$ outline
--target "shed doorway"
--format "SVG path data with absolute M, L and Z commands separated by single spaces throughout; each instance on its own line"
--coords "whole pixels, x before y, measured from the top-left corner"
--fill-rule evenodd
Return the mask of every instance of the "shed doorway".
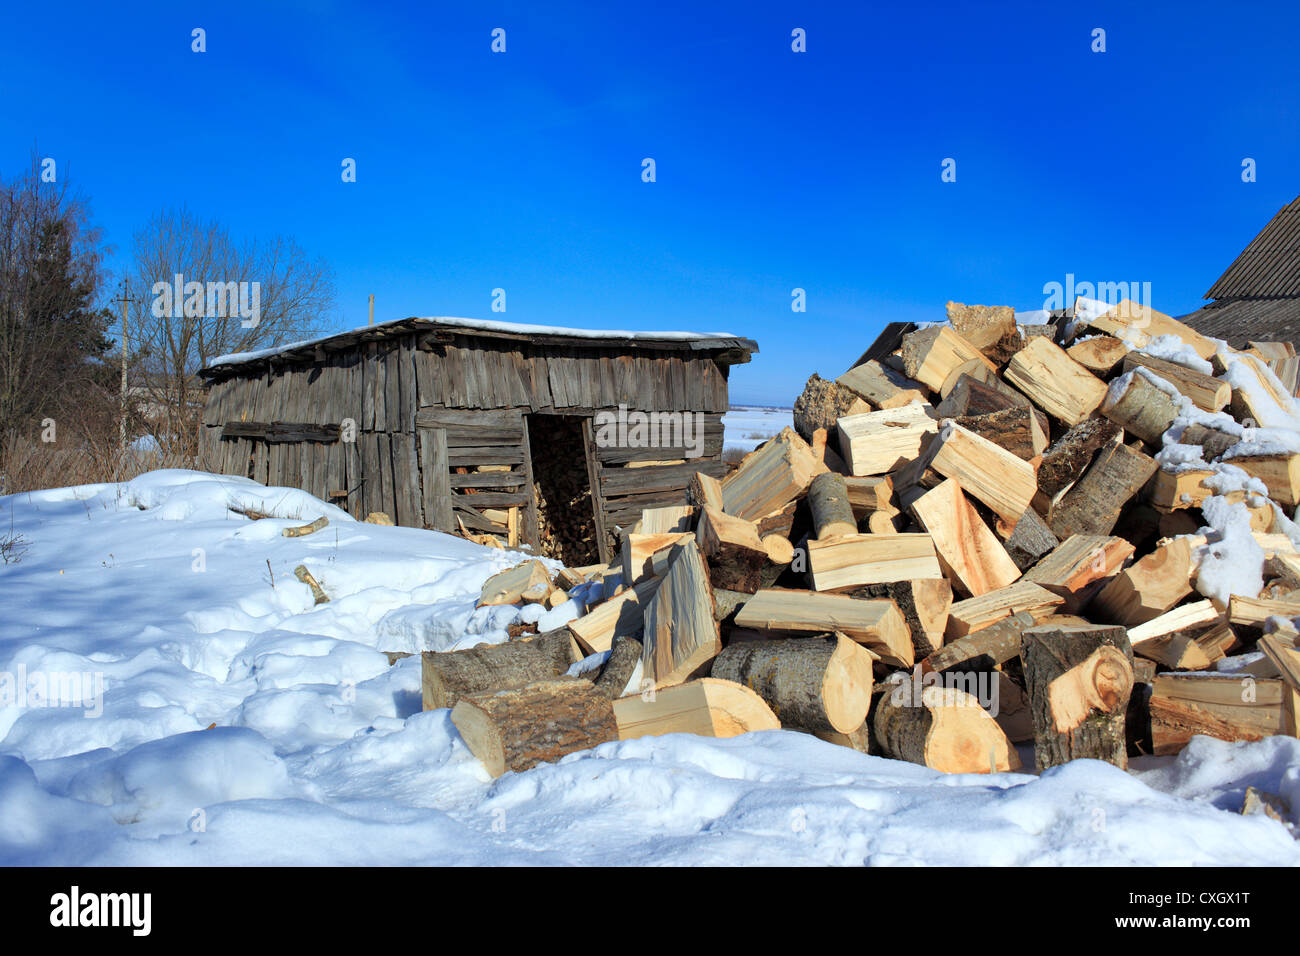
M 600 561 L 593 498 L 589 475 L 584 429 L 586 419 L 580 416 L 543 414 L 526 416 L 536 505 L 538 544 L 542 554 L 560 560 L 570 567 L 590 565 Z

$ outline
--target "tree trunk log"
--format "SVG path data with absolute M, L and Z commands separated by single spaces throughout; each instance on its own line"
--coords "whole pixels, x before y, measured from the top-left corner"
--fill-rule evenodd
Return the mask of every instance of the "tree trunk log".
M 471 752 L 482 762 L 494 778 L 509 770 L 517 772 L 618 738 L 618 730 L 610 700 L 584 678 L 534 682 L 521 687 L 465 696 L 453 708 L 451 718 Z
M 1081 757 L 1103 760 L 1127 769 L 1125 714 L 1134 683 L 1133 652 L 1123 626 L 1066 625 L 1052 626 L 1050 622 L 1024 631 L 1021 641 L 1021 662 L 1034 720 L 1036 765 L 1040 771 Z
M 873 724 L 876 740 L 889 756 L 949 773 L 978 773 L 1001 772 L 1018 769 L 1021 765 L 1017 752 L 995 720 L 982 708 L 976 698 L 963 690 L 934 685 L 924 686 L 906 675 L 900 682 L 887 686 L 876 707 Z
M 567 629 L 561 628 L 533 638 L 448 652 L 423 652 L 422 657 L 422 694 L 424 710 L 453 707 L 463 696 L 519 686 L 563 674 L 574 661 L 573 640 Z
M 612 700 L 622 696 L 632 675 L 640 661 L 643 650 L 642 643 L 634 638 L 624 636 L 615 639 L 609 656 L 594 684 L 596 691 Z
M 742 642 L 729 646 L 714 661 L 711 676 L 741 684 L 755 691 L 768 703 L 783 725 L 811 731 L 834 731 L 847 734 L 859 729 L 865 720 L 870 702 L 872 683 L 872 662 L 869 654 L 848 638 L 841 636 L 833 639 L 800 638 Z
M 826 472 L 813 479 L 807 496 L 813 518 L 815 537 L 820 540 L 838 535 L 854 534 L 858 531 L 844 478 L 833 472 Z
M 952 642 L 930 654 L 922 663 L 922 673 L 933 671 L 940 673 L 951 670 L 974 671 L 992 671 L 999 665 L 1020 655 L 1023 631 L 1034 626 L 1034 618 L 1029 612 L 1018 612 L 987 627 Z

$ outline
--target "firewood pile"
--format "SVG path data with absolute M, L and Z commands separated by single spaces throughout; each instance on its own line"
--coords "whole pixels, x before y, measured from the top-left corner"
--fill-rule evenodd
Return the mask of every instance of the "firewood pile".
M 538 434 L 530 444 L 535 478 L 533 491 L 538 515 L 538 537 L 542 554 L 572 563 L 594 560 L 598 550 L 590 485 L 584 464 L 581 426 L 578 419 L 557 417 L 546 424 L 546 435 Z
M 1195 733 L 1235 741 L 1296 732 L 1300 671 L 1295 621 L 1300 618 L 1300 532 L 1289 518 L 1300 498 L 1300 439 L 1292 347 L 1268 342 L 1235 351 L 1152 309 L 1081 301 L 1044 324 L 1018 326 L 1011 308 L 948 304 L 948 322 L 927 327 L 892 324 L 854 366 L 833 380 L 814 375 L 795 405 L 795 425 L 752 452 L 722 481 L 698 473 L 687 506 L 646 510 L 613 564 L 548 574 L 540 561 L 514 567 L 484 585 L 483 603 L 540 603 L 555 610 L 528 616 L 541 630 L 498 645 L 423 656 L 424 707 L 447 707 L 468 745 L 496 775 L 611 740 L 676 732 L 723 736 L 783 726 L 858 750 L 952 772 L 999 772 L 1020 768 L 1019 744 L 1041 770 L 1081 757 L 1126 766 L 1130 755 L 1177 753 Z M 579 605 L 562 626 L 546 626 Z

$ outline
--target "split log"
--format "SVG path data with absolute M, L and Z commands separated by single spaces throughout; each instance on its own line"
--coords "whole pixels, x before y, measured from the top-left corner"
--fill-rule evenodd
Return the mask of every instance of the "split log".
M 1180 606 L 1139 625 L 1128 628 L 1128 638 L 1132 646 L 1136 648 L 1146 641 L 1152 640 L 1190 629 L 1202 629 L 1221 621 L 1221 614 L 1209 599 L 1197 602 Z
M 730 645 L 714 661 L 712 677 L 736 682 L 753 690 L 771 707 L 783 726 L 813 731 L 828 730 L 848 734 L 861 727 L 866 718 L 871 699 L 872 679 L 872 659 L 857 643 L 842 635 L 830 639 L 800 638 L 746 642 Z
M 620 636 L 614 642 L 609 656 L 594 683 L 596 691 L 611 700 L 616 699 L 624 695 L 627 686 L 640 661 L 643 651 L 641 642 L 632 637 Z
M 992 442 L 1025 461 L 1030 461 L 1043 452 L 1048 444 L 1047 434 L 1031 407 L 1020 406 L 980 415 L 955 417 L 953 421 L 958 425 Z
M 1105 418 L 1093 417 L 1083 421 L 1072 427 L 1045 451 L 1037 473 L 1038 487 L 1047 497 L 1052 498 L 1077 480 L 1085 471 L 1098 451 L 1114 444 L 1122 437 L 1122 428 Z
M 567 629 L 586 654 L 602 652 L 611 649 L 616 639 L 620 637 L 636 637 L 642 633 L 644 605 L 659 587 L 659 579 L 647 578 L 592 609 L 582 617 L 568 623 Z
M 813 479 L 809 487 L 808 501 L 812 513 L 814 536 L 820 540 L 846 534 L 855 534 L 858 529 L 843 476 L 827 471 Z
M 728 738 L 752 731 L 780 729 L 780 721 L 757 693 L 736 683 L 712 678 L 703 678 L 678 685 L 614 700 L 613 707 L 620 739 L 680 733 L 688 733 L 706 737 Z
M 1146 368 L 1171 385 L 1194 403 L 1197 407 L 1210 412 L 1218 412 L 1229 403 L 1231 396 L 1231 387 L 1227 382 L 1170 361 L 1146 355 L 1140 352 L 1130 352 L 1124 359 L 1123 371 L 1126 373 L 1137 367 Z
M 823 541 L 807 540 L 808 568 L 814 591 L 831 591 L 870 584 L 943 577 L 931 536 L 927 534 L 858 534 L 841 536 Z
M 1115 380 L 1100 407 L 1101 413 L 1124 429 L 1129 434 L 1138 436 L 1147 442 L 1159 446 L 1164 433 L 1173 423 L 1180 412 L 1179 404 L 1158 384 L 1152 380 L 1152 373 L 1139 368 Z
M 644 678 L 661 687 L 678 684 L 697 676 L 721 650 L 718 624 L 714 617 L 712 589 L 707 568 L 694 541 L 688 539 L 670 549 L 670 564 L 660 585 L 645 606 L 642 660 Z
M 981 595 L 1013 583 L 1021 573 L 997 538 L 980 517 L 963 493 L 961 484 L 957 480 L 949 478 L 913 502 L 911 509 L 925 531 L 930 534 L 942 566 L 952 581 L 969 595 Z
M 895 370 L 876 361 L 868 361 L 851 369 L 836 379 L 836 384 L 849 389 L 861 396 L 878 409 L 890 409 L 925 400 L 924 386 L 920 383 L 910 379 Z
M 837 424 L 841 454 L 854 477 L 884 474 L 917 457 L 926 437 L 936 432 L 939 426 L 933 415 L 933 410 L 927 403 L 913 403 L 902 407 L 848 416 L 840 419 Z
M 1022 580 L 1000 590 L 954 603 L 950 609 L 946 635 L 948 640 L 952 641 L 989 626 L 1020 611 L 1028 611 L 1038 622 L 1049 616 L 1065 601 L 1061 597 L 1032 582 Z
M 321 530 L 329 524 L 328 517 L 321 516 L 308 524 L 280 529 L 283 537 L 296 537 L 308 535 Z
M 1014 308 L 1007 306 L 970 305 L 949 301 L 946 306 L 947 317 L 951 328 L 977 349 L 996 366 L 1003 364 L 1022 347 L 1021 337 L 1014 318 Z
M 1258 647 L 1279 672 L 1283 685 L 1282 693 L 1283 731 L 1290 736 L 1300 736 L 1300 652 L 1292 645 L 1286 645 L 1277 635 L 1270 635 L 1259 638 Z
M 1078 614 L 1134 553 L 1134 546 L 1121 537 L 1076 534 L 1069 537 L 1025 574 L 1024 580 L 1036 583 L 1066 600 L 1059 611 L 1070 614 Z
M 847 592 L 847 596 L 860 599 L 885 599 L 893 601 L 903 618 L 911 635 L 914 654 L 917 659 L 923 658 L 942 645 L 953 598 L 952 587 L 946 579 L 938 578 L 881 583 L 862 586 Z
M 477 607 L 515 604 L 527 598 L 543 599 L 551 590 L 550 574 L 540 560 L 531 560 L 498 573 L 487 579 L 482 587 Z
M 1082 625 L 1054 626 L 1049 623 L 1026 630 L 1022 636 L 1021 663 L 1034 720 L 1036 768 L 1041 771 L 1077 758 L 1099 759 L 1127 769 L 1127 752 L 1124 719 L 1134 680 L 1133 655 L 1124 628 Z
M 874 744 L 872 731 L 868 720 L 859 729 L 849 734 L 843 734 L 833 731 L 814 731 L 814 736 L 829 743 L 849 748 L 863 754 L 874 755 L 879 755 L 879 746 Z
M 843 476 L 846 490 L 855 521 L 874 513 L 882 511 L 892 515 L 898 512 L 893 503 L 893 482 L 888 476 L 873 476 L 867 477 Z
M 946 326 L 934 326 L 904 335 L 901 353 L 904 374 L 937 392 L 953 370 L 964 363 L 974 360 L 996 373 L 996 367 L 979 350 L 951 328 Z
M 1097 376 L 1105 378 L 1119 365 L 1130 352 L 1129 347 L 1119 339 L 1108 335 L 1097 335 L 1073 344 L 1067 351 L 1068 356 Z
M 1031 465 L 987 440 L 958 425 L 946 423 L 929 446 L 927 453 L 929 467 L 944 477 L 956 479 L 964 492 L 981 501 L 1010 525 L 1014 524 L 1030 505 L 1037 490 L 1035 471 Z
M 936 409 L 936 414 L 941 418 L 969 417 L 986 415 L 1019 407 L 1028 408 L 1032 405 L 1028 399 L 1006 386 L 998 388 L 996 376 L 988 383 L 969 373 L 963 373 L 954 383 Z
M 1101 620 L 1130 627 L 1147 622 L 1170 610 L 1192 592 L 1192 578 L 1194 571 L 1194 538 L 1179 537 L 1162 542 L 1152 551 L 1118 574 L 1103 587 L 1090 604 L 1089 612 Z
M 911 668 L 915 661 L 910 632 L 897 606 L 890 600 L 861 600 L 846 596 L 791 589 L 769 588 L 758 591 L 736 614 L 735 623 L 739 627 L 768 632 L 774 637 L 802 634 L 821 634 L 831 631 L 839 632 L 880 655 L 881 659 L 891 666 Z
M 1194 735 L 1204 735 L 1227 741 L 1256 741 L 1284 732 L 1283 681 L 1228 674 L 1166 673 L 1155 676 L 1149 705 L 1152 739 L 1155 755 L 1178 754 Z
M 568 754 L 618 739 L 619 733 L 610 699 L 596 691 L 591 683 L 583 678 L 558 681 L 542 681 L 515 688 L 464 696 L 452 708 L 451 719 L 469 749 L 484 765 L 493 778 L 508 771 L 521 772 L 543 762 L 552 762 Z
M 1069 425 L 1076 425 L 1090 416 L 1106 396 L 1106 385 L 1046 337 L 1038 337 L 1030 340 L 1026 347 L 1012 357 L 1005 371 L 1006 380 L 1025 394 L 1047 413 Z
M 706 506 L 702 512 L 696 532 L 696 542 L 709 567 L 709 577 L 714 587 L 752 593 L 760 587 L 761 572 L 769 561 L 768 552 L 753 523 Z
M 1194 423 L 1185 427 L 1179 438 L 1180 444 L 1196 445 L 1202 448 L 1202 457 L 1208 462 L 1223 455 L 1231 447 L 1241 441 L 1240 436 L 1230 434 L 1218 429 Z
M 666 533 L 630 533 L 624 535 L 620 552 L 619 562 L 622 572 L 622 583 L 626 586 L 630 586 L 653 575 L 653 556 L 657 553 L 693 536 L 690 532 L 670 532 Z
M 712 507 L 722 510 L 724 506 L 720 480 L 703 472 L 697 472 L 692 478 L 688 486 L 688 495 L 692 503 L 698 507 Z
M 1058 545 L 1059 541 L 1036 511 L 1031 508 L 1025 511 L 1007 535 L 1007 524 L 999 519 L 995 531 L 1004 538 L 1003 544 L 1008 555 L 1020 571 L 1024 572 Z
M 1034 615 L 1021 611 L 937 649 L 922 661 L 922 673 L 954 671 L 991 671 L 1008 661 L 1019 658 L 1023 632 L 1036 624 Z
M 1062 539 L 1077 533 L 1107 535 L 1112 531 L 1125 504 L 1136 495 L 1156 471 L 1157 465 L 1152 458 L 1125 445 L 1117 445 L 1104 450 L 1083 475 L 1050 510 L 1046 521 L 1054 533 Z
M 1211 666 L 1210 658 L 1190 634 L 1180 632 L 1144 641 L 1133 647 L 1133 653 L 1163 666 L 1170 670 L 1189 671 L 1205 670 Z
M 723 479 L 721 486 L 724 512 L 753 521 L 779 510 L 806 491 L 816 471 L 816 463 L 808 444 L 787 426 L 779 435 L 765 443 L 744 458 L 738 468 Z
M 1090 320 L 1088 324 L 1092 329 L 1137 343 L 1138 347 L 1143 347 L 1153 338 L 1163 335 L 1172 335 L 1191 346 L 1202 359 L 1210 359 L 1215 353 L 1216 347 L 1214 342 L 1175 319 L 1148 306 L 1139 305 L 1131 300 L 1123 299 L 1102 316 Z
M 795 401 L 793 407 L 793 420 L 795 431 L 805 440 L 811 442 L 817 429 L 833 429 L 839 417 L 871 411 L 871 405 L 853 391 L 825 379 L 814 373 L 808 380 L 802 392 Z
M 1279 504 L 1291 509 L 1300 502 L 1300 454 L 1281 454 L 1277 455 L 1251 456 L 1239 455 L 1230 457 L 1227 461 L 1245 471 L 1250 475 L 1263 481 L 1268 490 L 1269 497 Z
M 1021 765 L 1017 752 L 997 723 L 980 705 L 978 699 L 961 689 L 919 684 L 916 680 L 905 677 L 887 688 L 876 707 L 873 724 L 876 739 L 889 756 L 948 773 L 977 773 L 1004 772 L 1019 769 Z
M 639 532 L 645 534 L 661 534 L 690 531 L 696 508 L 690 505 L 674 505 L 642 509 Z
M 560 676 L 579 658 L 568 630 L 558 629 L 532 638 L 447 652 L 422 652 L 422 702 L 424 711 L 453 706 L 460 698 L 468 695 L 515 687 Z
M 1156 471 L 1146 487 L 1144 497 L 1152 507 L 1163 513 L 1167 513 L 1182 509 L 1199 508 L 1207 498 L 1217 494 L 1206 482 L 1216 477 L 1216 472 L 1209 469 L 1187 469 L 1174 472 L 1162 468 Z

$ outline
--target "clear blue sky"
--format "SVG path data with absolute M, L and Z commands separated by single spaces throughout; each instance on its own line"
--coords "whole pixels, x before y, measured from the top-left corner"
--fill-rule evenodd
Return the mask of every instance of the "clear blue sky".
M 409 3 L 9 4 L 0 36 L 0 171 L 17 173 L 34 147 L 91 198 L 95 218 L 123 256 L 133 233 L 158 208 L 176 204 L 223 221 L 238 235 L 288 234 L 336 269 L 341 329 L 365 323 L 368 292 L 377 294 L 377 318 L 446 314 L 587 327 L 729 331 L 757 338 L 763 352 L 733 372 L 732 402 L 790 403 L 811 371 L 837 376 L 888 320 L 939 320 L 946 299 L 1041 308 L 1043 283 L 1066 280 L 1151 282 L 1155 307 L 1176 315 L 1194 309 L 1213 280 L 1276 210 L 1300 192 L 1300 3 L 1269 3 L 675 4 Z M 507 289 L 507 314 L 491 314 L 492 288 Z M 791 288 L 807 290 L 807 313 L 790 312 Z M 206 29 L 207 53 L 191 53 L 191 28 Z M 341 182 L 342 158 L 357 159 L 358 182 Z M 1258 182 L 1241 182 L 1242 158 L 1256 159 Z M 656 159 L 657 183 L 641 182 L 642 158 Z M 941 183 L 941 160 L 957 160 L 957 182 Z M 490 52 L 494 27 L 506 29 L 507 53 Z M 807 53 L 791 52 L 793 28 L 807 30 Z M 1095 27 L 1106 29 L 1106 53 L 1090 51 Z

